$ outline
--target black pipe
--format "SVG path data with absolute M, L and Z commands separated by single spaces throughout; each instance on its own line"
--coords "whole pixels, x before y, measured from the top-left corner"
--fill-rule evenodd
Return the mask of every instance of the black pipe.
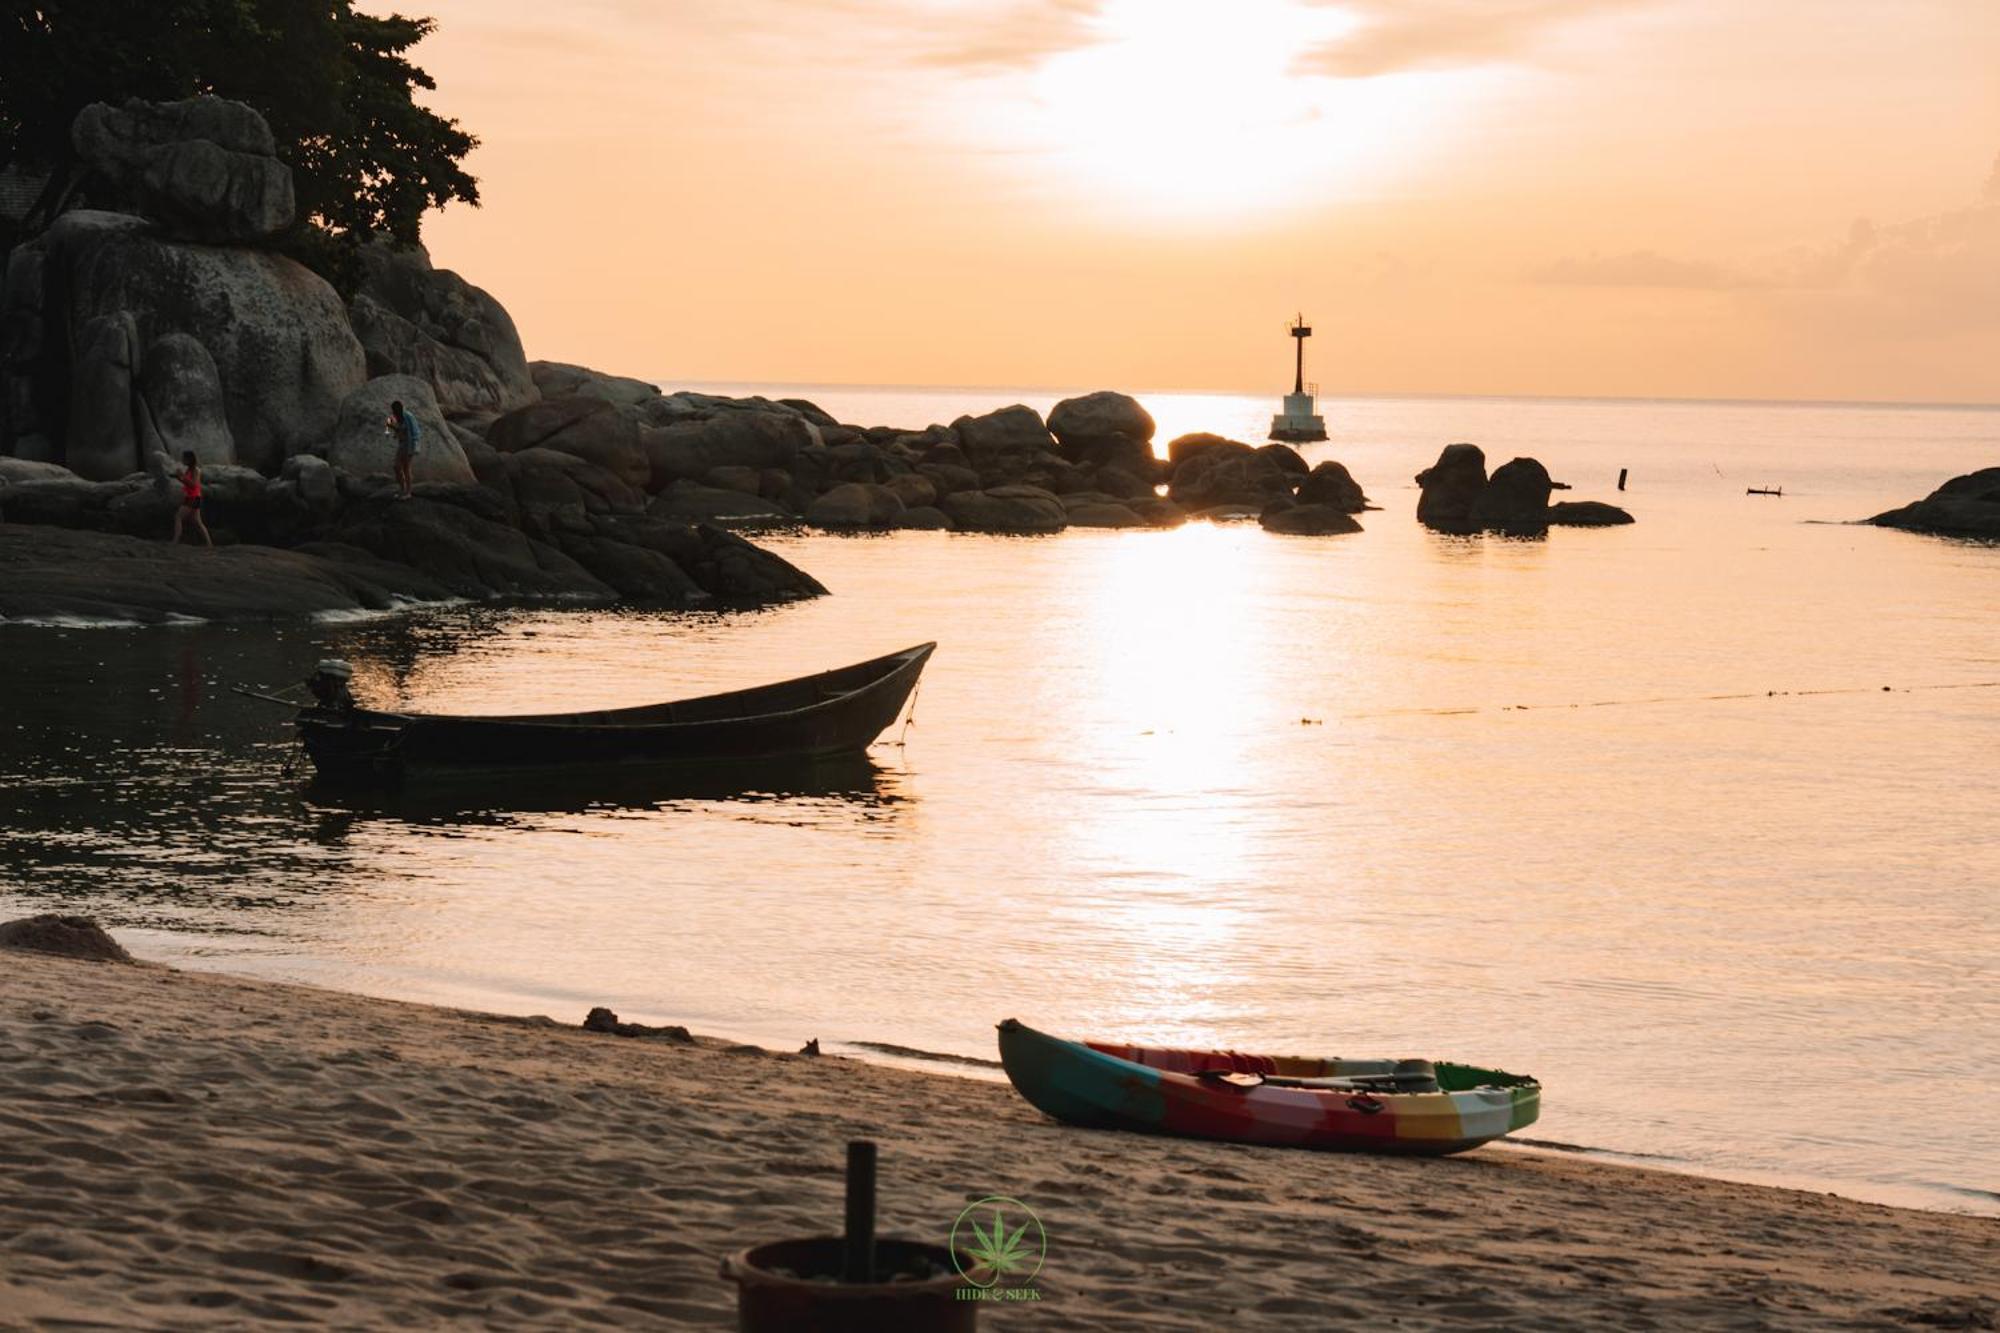
M 843 1280 L 850 1283 L 869 1283 L 874 1282 L 877 1145 L 873 1141 L 857 1140 L 847 1144 L 844 1255 Z

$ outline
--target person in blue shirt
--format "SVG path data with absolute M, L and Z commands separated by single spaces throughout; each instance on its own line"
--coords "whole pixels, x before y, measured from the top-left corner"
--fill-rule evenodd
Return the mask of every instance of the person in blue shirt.
M 412 498 L 412 463 L 421 433 L 421 429 L 413 413 L 406 411 L 403 403 L 397 399 L 390 404 L 390 416 L 385 424 L 387 432 L 395 439 L 394 472 L 399 488 L 399 499 Z

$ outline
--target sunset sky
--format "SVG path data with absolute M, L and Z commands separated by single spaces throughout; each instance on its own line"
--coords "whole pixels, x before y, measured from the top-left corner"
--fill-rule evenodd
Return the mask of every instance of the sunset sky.
M 1317 326 L 1308 372 L 1328 394 L 1409 392 L 2000 401 L 2000 3 L 1985 0 L 933 0 L 410 0 L 441 23 L 417 58 L 440 82 L 433 104 L 474 130 L 484 206 L 433 216 L 427 234 L 436 259 L 495 292 L 516 315 L 530 354 L 671 380 L 1280 390 L 1288 376 L 1287 318 L 1301 308 Z

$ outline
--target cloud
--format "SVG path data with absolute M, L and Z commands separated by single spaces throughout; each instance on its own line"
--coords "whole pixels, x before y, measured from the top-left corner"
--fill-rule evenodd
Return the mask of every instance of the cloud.
M 1346 78 L 1365 78 L 1407 71 L 1506 62 L 1524 58 L 1557 29 L 1571 23 L 1638 7 L 1650 0 L 1337 0 L 1338 6 L 1360 20 L 1358 28 L 1303 55 L 1295 66 L 1296 72 Z
M 948 25 L 949 30 L 919 51 L 914 62 L 924 66 L 993 73 L 1032 69 L 1051 56 L 1093 44 L 1100 39 L 1094 24 L 1100 10 L 1100 0 L 1014 0 L 999 9 Z
M 1645 249 L 1606 257 L 1563 258 L 1526 274 L 1530 282 L 1553 286 L 1746 292 L 1800 318 L 1851 322 L 1877 336 L 1938 334 L 1965 330 L 2000 331 L 2000 163 L 1982 186 L 1979 201 L 1965 208 L 1889 225 L 1857 219 L 1838 242 L 1796 248 L 1760 261 L 1735 265 L 1672 257 Z
M 1561 259 L 1529 273 L 1529 281 L 1553 286 L 1659 288 L 1698 290 L 1733 290 L 1756 284 L 1745 275 L 1716 264 L 1667 257 L 1653 250 L 1639 250 L 1617 255 Z

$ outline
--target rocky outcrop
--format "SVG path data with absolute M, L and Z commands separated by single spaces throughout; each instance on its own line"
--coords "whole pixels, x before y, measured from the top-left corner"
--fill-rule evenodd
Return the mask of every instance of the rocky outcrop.
M 448 427 L 427 381 L 411 375 L 397 374 L 374 378 L 346 395 L 325 450 L 326 459 L 337 471 L 356 476 L 392 476 L 396 442 L 388 427 L 391 403 L 399 400 L 418 423 L 420 432 L 411 470 L 414 480 L 469 485 L 477 480 L 461 446 Z
M 262 115 L 243 103 L 211 97 L 152 104 L 134 99 L 117 108 L 101 103 L 86 106 L 73 123 L 70 139 L 80 161 L 91 173 L 93 197 L 112 199 L 139 215 L 158 221 L 172 237 L 214 243 L 251 242 L 275 237 L 292 224 L 295 208 L 291 171 L 276 156 L 274 139 Z
M 0 306 L 38 309 L 36 347 L 9 351 L 10 396 L 26 399 L 26 418 L 61 442 L 81 470 L 99 476 L 117 465 L 137 469 L 141 407 L 133 388 L 146 380 L 144 351 L 176 334 L 201 345 L 213 366 L 233 453 L 238 460 L 274 473 L 287 457 L 322 443 L 335 422 L 342 399 L 365 380 L 364 359 L 338 297 L 323 280 L 289 259 L 271 252 L 202 245 L 167 239 L 137 218 L 80 210 L 65 214 L 28 248 L 41 258 L 30 265 L 9 264 L 9 290 Z M 100 387 L 87 406 L 73 393 L 57 398 L 53 391 L 63 376 L 47 369 L 67 365 L 71 388 L 84 379 Z M 16 274 L 39 285 L 34 293 L 13 291 Z M 168 343 L 179 366 L 187 364 L 184 345 Z
M 1866 520 L 1869 524 L 1934 535 L 1993 540 L 2000 540 L 2000 467 L 1983 469 L 1951 479 L 1924 499 Z
M 328 612 L 389 609 L 404 603 L 445 599 L 450 591 L 410 566 L 388 564 L 351 550 L 282 550 L 258 546 L 207 548 L 169 546 L 156 536 L 144 538 L 10 522 L 0 526 L 0 620 L 95 620 L 163 623 L 179 619 L 252 620 Z
M 348 313 L 371 375 L 411 374 L 428 382 L 441 410 L 448 416 L 503 414 L 537 401 L 541 395 L 530 372 L 513 319 L 493 296 L 449 270 L 435 269 L 422 246 L 401 249 L 379 240 L 359 252 L 363 277 Z
M 1415 514 L 1419 522 L 1438 531 L 1463 534 L 1473 531 L 1472 509 L 1487 483 L 1483 450 L 1468 442 L 1446 445 L 1433 465 L 1416 475 L 1415 480 L 1421 491 Z

